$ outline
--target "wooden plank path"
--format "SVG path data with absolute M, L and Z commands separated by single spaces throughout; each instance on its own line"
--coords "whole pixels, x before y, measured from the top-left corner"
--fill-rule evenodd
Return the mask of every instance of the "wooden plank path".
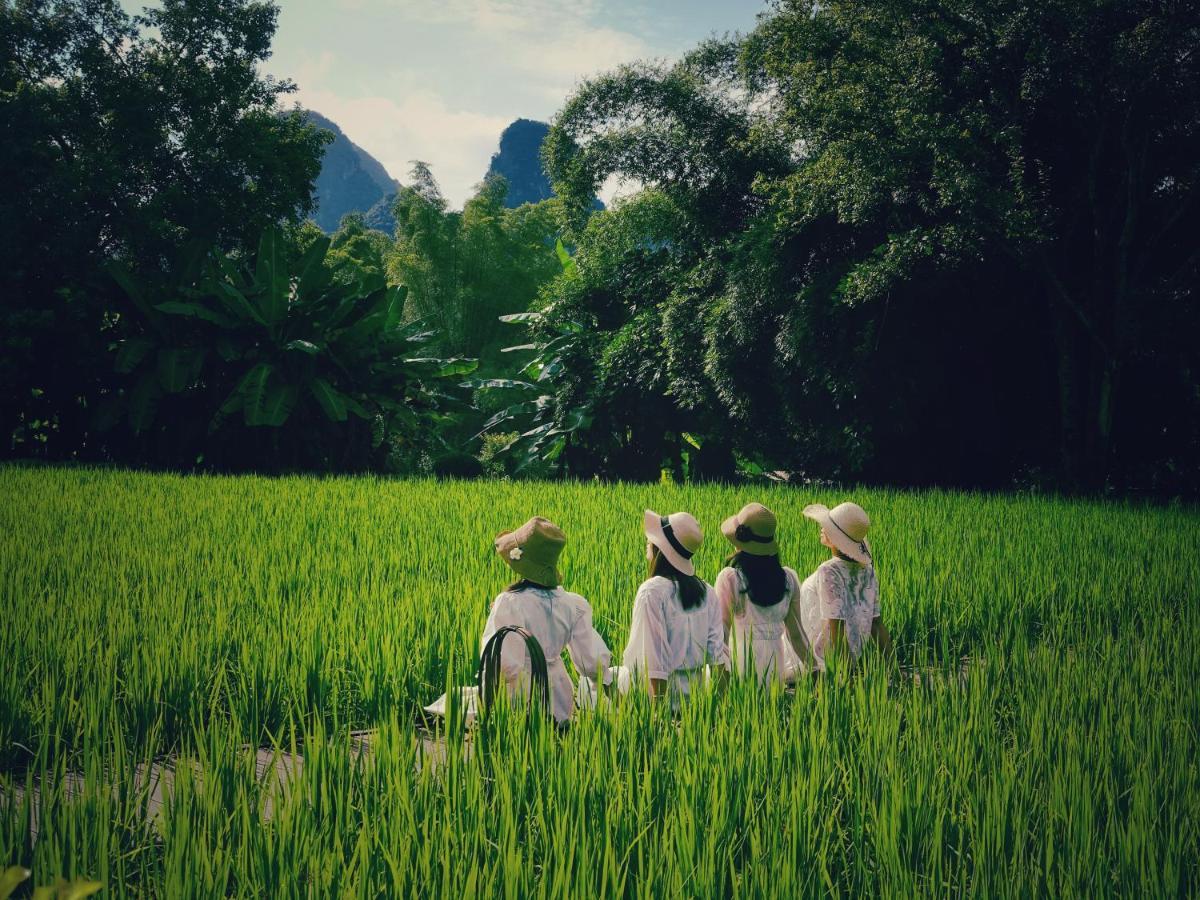
M 142 819 L 148 827 L 156 822 L 174 794 L 176 780 L 182 765 L 188 767 L 196 781 L 203 779 L 203 770 L 195 760 L 172 758 L 150 763 L 139 763 L 135 769 L 131 787 L 136 796 L 146 798 Z M 259 784 L 265 786 L 272 784 L 280 791 L 285 791 L 303 773 L 304 759 L 302 754 L 267 748 L 243 745 L 242 752 L 254 752 L 255 775 Z M 440 769 L 448 760 L 449 750 L 445 739 L 420 730 L 414 737 L 414 745 L 417 750 L 416 767 L 429 765 L 435 770 Z M 0 810 L 22 807 L 29 789 L 24 780 L 0 774 Z M 88 785 L 82 773 L 70 769 L 54 790 L 60 790 L 64 801 L 78 800 L 86 795 Z M 350 732 L 350 755 L 353 760 L 369 758 L 374 730 Z M 31 842 L 37 840 L 42 812 L 41 785 L 35 781 L 32 787 L 32 802 L 29 806 Z M 271 821 L 278 791 L 268 790 L 263 793 L 262 821 Z M 470 740 L 464 744 L 464 753 L 470 754 Z M 115 793 L 117 788 L 114 784 L 110 789 Z
M 173 795 L 180 761 L 177 757 L 161 761 L 137 764 L 131 786 L 138 797 L 145 796 L 144 822 L 148 827 L 154 824 Z M 254 752 L 256 778 L 261 786 L 273 781 L 279 791 L 285 791 L 303 773 L 304 759 L 301 753 L 294 754 L 276 749 L 243 745 L 242 752 Z M 898 667 L 899 682 L 919 686 L 933 686 L 965 683 L 968 673 L 984 664 L 984 659 L 963 657 L 955 671 L 935 667 L 919 668 L 908 666 Z M 414 733 L 414 748 L 418 750 L 415 764 L 418 769 L 427 764 L 436 771 L 446 764 L 449 752 L 447 740 L 419 727 Z M 28 788 L 24 781 L 0 773 L 0 809 L 23 805 Z M 83 773 L 68 770 L 61 785 L 56 785 L 67 801 L 82 798 L 88 788 Z M 349 733 L 351 759 L 358 760 L 370 757 L 374 730 L 362 730 Z M 42 809 L 39 785 L 35 782 L 30 810 L 31 839 L 36 841 Z M 271 821 L 278 791 L 266 790 L 263 794 L 263 822 Z M 204 778 L 202 768 L 194 760 L 184 760 L 196 780 Z M 471 744 L 469 736 L 464 743 L 464 753 L 470 756 Z M 786 693 L 794 693 L 794 687 L 789 685 Z

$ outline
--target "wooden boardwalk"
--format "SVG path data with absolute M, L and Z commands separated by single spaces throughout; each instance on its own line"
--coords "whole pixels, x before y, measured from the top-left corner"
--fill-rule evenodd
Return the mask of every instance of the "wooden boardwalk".
M 137 797 L 144 798 L 143 821 L 151 827 L 159 818 L 173 796 L 181 768 L 186 766 L 196 781 L 203 780 L 203 770 L 194 760 L 173 758 L 137 765 L 131 787 Z M 304 766 L 303 754 L 246 745 L 241 749 L 247 753 L 253 752 L 256 778 L 263 787 L 274 787 L 278 790 L 263 790 L 263 822 L 270 821 L 278 798 L 301 776 Z M 436 770 L 445 764 L 449 751 L 445 740 L 424 731 L 414 735 L 414 746 L 418 751 L 416 766 L 430 765 Z M 0 809 L 23 806 L 29 789 L 25 781 L 0 774 Z M 84 797 L 89 787 L 83 773 L 68 771 L 60 784 L 53 786 L 67 802 Z M 356 760 L 370 757 L 373 732 L 368 730 L 350 733 L 350 756 Z M 32 787 L 32 801 L 29 805 L 31 841 L 36 841 L 44 805 L 40 802 L 41 786 L 36 780 Z M 464 749 L 470 754 L 469 741 Z M 115 793 L 117 789 L 115 785 L 110 788 Z

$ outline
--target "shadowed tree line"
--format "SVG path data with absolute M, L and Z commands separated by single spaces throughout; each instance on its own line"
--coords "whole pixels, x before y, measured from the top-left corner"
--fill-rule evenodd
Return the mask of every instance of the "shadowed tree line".
M 291 86 L 262 77 L 278 8 L 249 0 L 171 0 L 135 19 L 107 0 L 21 0 L 0 5 L 0 165 L 15 181 L 0 198 L 0 431 L 3 454 L 226 468 L 427 470 L 436 458 L 459 459 L 461 473 L 478 470 L 479 432 L 512 472 L 629 479 L 718 478 L 765 472 L 865 482 L 1195 493 L 1200 487 L 1200 353 L 1196 350 L 1200 158 L 1200 12 L 1195 3 L 939 0 L 769 4 L 752 33 L 704 43 L 673 65 L 631 64 L 581 84 L 557 115 L 542 150 L 556 198 L 507 210 L 504 179 L 487 178 L 461 212 L 449 209 L 427 165 L 417 164 L 394 200 L 395 239 L 350 216 L 329 243 L 307 222 L 325 134 L 279 106 Z M 645 186 L 612 209 L 596 212 L 595 193 L 614 174 Z
M 783 469 L 812 476 L 885 482 L 998 486 L 1037 481 L 1066 487 L 1195 491 L 1200 467 L 1200 396 L 1195 338 L 1200 157 L 1200 17 L 1195 3 L 923 1 L 811 3 L 772 3 L 750 36 L 704 44 L 672 66 L 631 65 L 583 84 L 560 111 L 545 147 L 546 166 L 566 207 L 577 267 L 547 294 L 544 329 L 569 321 L 582 326 L 577 356 L 552 393 L 559 423 L 586 406 L 592 417 L 586 430 L 572 433 L 562 457 L 572 470 L 649 478 L 663 466 Z M 650 188 L 609 213 L 587 217 L 585 198 L 613 174 L 640 180 Z

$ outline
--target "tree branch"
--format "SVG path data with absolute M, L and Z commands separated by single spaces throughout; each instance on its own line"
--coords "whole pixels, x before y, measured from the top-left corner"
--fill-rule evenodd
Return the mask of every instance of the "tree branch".
M 1073 297 L 1058 277 L 1046 256 L 1044 248 L 1039 248 L 1038 257 L 1043 270 L 1046 275 L 1058 298 L 1068 310 L 1072 312 L 1082 325 L 1085 331 L 1106 356 L 1112 357 L 1113 353 L 1094 322 L 1087 314 L 1082 307 Z

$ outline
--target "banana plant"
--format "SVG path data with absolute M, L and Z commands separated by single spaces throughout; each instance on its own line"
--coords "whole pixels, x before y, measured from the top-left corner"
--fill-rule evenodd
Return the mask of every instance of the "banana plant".
M 533 352 L 534 356 L 517 371 L 518 378 L 475 380 L 463 385 L 485 391 L 503 391 L 515 396 L 514 401 L 490 417 L 474 438 L 479 438 L 488 433 L 513 431 L 514 426 L 523 429 L 498 452 L 518 455 L 519 459 L 516 469 L 519 473 L 540 461 L 556 464 L 575 433 L 585 430 L 592 424 L 592 408 L 590 402 L 563 409 L 553 394 L 557 379 L 566 369 L 568 357 L 584 338 L 584 327 L 576 321 L 554 322 L 542 312 L 533 311 L 499 316 L 501 322 L 531 327 L 543 339 L 504 348 L 505 353 Z M 566 278 L 576 277 L 575 262 L 559 239 L 555 249 Z
M 115 346 L 115 369 L 132 377 L 123 399 L 130 427 L 137 433 L 151 427 L 164 397 L 183 394 L 202 397 L 209 412 L 209 433 L 228 427 L 238 418 L 248 428 L 281 428 L 302 411 L 306 421 L 346 422 L 350 416 L 372 421 L 378 433 L 421 430 L 425 420 L 443 415 L 456 398 L 434 387 L 436 381 L 471 373 L 475 360 L 428 358 L 413 354 L 434 336 L 418 322 L 404 322 L 405 287 L 387 284 L 381 275 L 363 273 L 352 281 L 335 280 L 325 262 L 330 240 L 321 236 L 300 256 L 291 253 L 279 228 L 265 230 L 253 259 L 243 261 L 216 252 L 176 267 L 179 274 L 170 284 L 147 282 L 116 266 L 111 270 L 140 316 L 143 328 Z

